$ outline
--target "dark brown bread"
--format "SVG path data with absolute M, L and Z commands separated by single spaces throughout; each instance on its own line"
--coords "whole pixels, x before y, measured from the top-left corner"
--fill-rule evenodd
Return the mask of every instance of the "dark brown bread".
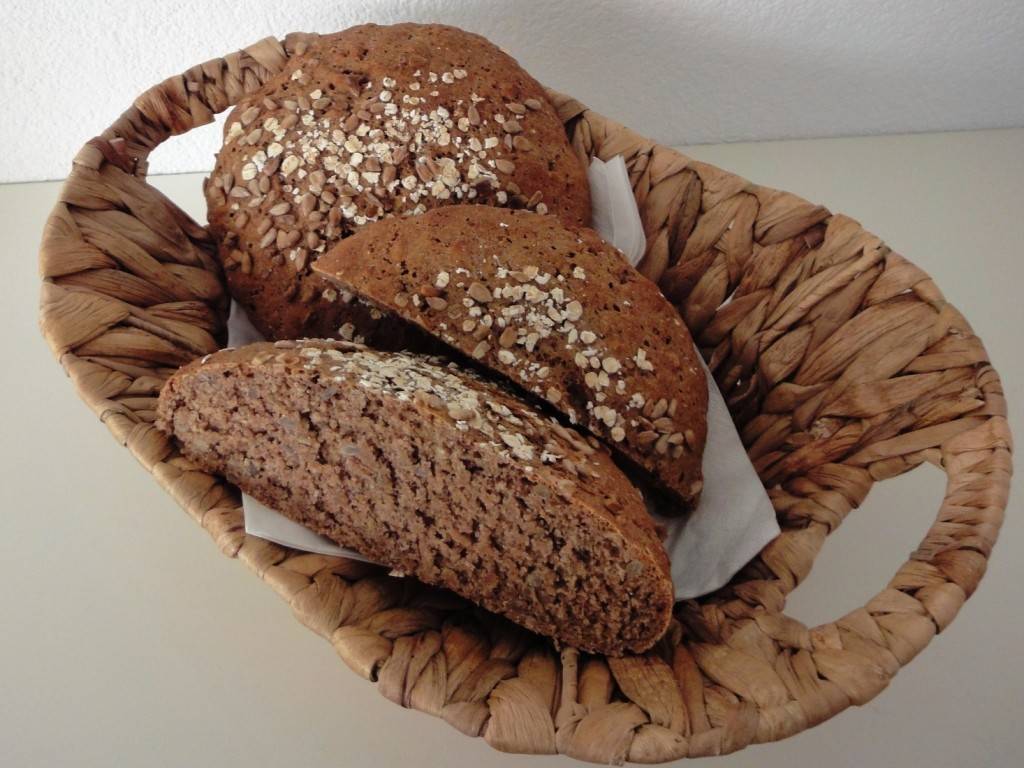
M 634 270 L 617 251 L 589 229 L 566 229 L 555 217 L 470 205 L 437 209 L 421 216 L 380 222 L 339 244 L 313 265 L 342 289 L 358 294 L 385 311 L 409 321 L 552 404 L 574 423 L 587 428 L 689 505 L 695 503 L 702 487 L 701 466 L 706 432 L 707 384 L 687 329 L 657 287 Z
M 667 557 L 640 497 L 605 451 L 536 412 L 503 389 L 441 360 L 404 353 L 383 353 L 340 341 L 268 342 L 219 353 L 181 369 L 166 384 L 159 399 L 158 426 L 178 439 L 186 456 L 208 471 L 223 475 L 258 500 L 331 539 L 423 581 L 448 588 L 535 631 L 584 650 L 615 655 L 646 650 L 663 634 L 671 618 L 673 591 Z
M 482 37 L 449 26 L 402 24 L 393 26 L 364 25 L 314 39 L 303 53 L 293 56 L 283 72 L 240 102 L 226 120 L 224 145 L 205 189 L 211 230 L 218 240 L 231 294 L 244 305 L 255 325 L 270 339 L 316 336 L 364 337 L 379 346 L 399 347 L 386 323 L 383 329 L 371 310 L 328 286 L 308 265 L 330 245 L 380 217 L 415 214 L 433 207 L 467 201 L 551 211 L 576 224 L 589 222 L 590 202 L 584 167 L 568 143 L 564 128 L 540 85 L 509 56 Z

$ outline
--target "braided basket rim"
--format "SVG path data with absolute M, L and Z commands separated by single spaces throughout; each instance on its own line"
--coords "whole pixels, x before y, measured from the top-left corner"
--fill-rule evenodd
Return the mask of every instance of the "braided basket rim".
M 316 36 L 295 32 L 201 64 L 144 92 L 108 130 L 82 147 L 47 223 L 40 252 L 42 332 L 81 398 L 229 557 L 237 557 L 288 601 L 298 619 L 331 642 L 345 663 L 393 701 L 434 715 L 506 752 L 563 754 L 597 763 L 653 762 L 720 754 L 792 735 L 875 697 L 955 616 L 981 580 L 1003 518 L 1009 490 L 1012 443 L 1001 385 L 980 341 L 927 275 L 850 219 L 793 195 L 757 185 L 657 144 L 553 91 L 548 92 L 581 159 L 624 155 L 650 245 L 639 269 L 658 284 L 686 319 L 736 418 L 749 453 L 771 494 L 784 532 L 722 591 L 678 606 L 670 632 L 649 653 L 615 659 L 562 650 L 452 595 L 354 561 L 293 551 L 244 534 L 238 491 L 190 465 L 152 424 L 159 386 L 175 367 L 218 348 L 227 303 L 208 232 L 145 181 L 148 153 L 166 139 L 208 122 L 279 71 Z M 877 596 L 835 621 L 810 629 L 784 613 L 785 596 L 806 577 L 825 537 L 863 500 L 871 485 L 928 461 L 947 472 L 946 498 L 920 545 Z

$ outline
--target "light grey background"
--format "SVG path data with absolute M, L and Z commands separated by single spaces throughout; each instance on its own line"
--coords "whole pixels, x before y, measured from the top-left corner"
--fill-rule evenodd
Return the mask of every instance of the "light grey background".
M 213 766 L 247 768 L 253 765 L 526 768 L 574 765 L 566 758 L 506 756 L 426 715 L 397 708 L 348 670 L 326 643 L 293 619 L 287 606 L 241 564 L 227 559 L 81 404 L 38 335 L 36 255 L 42 225 L 59 189 L 53 183 L 0 186 L 0 225 L 6 236 L 7 270 L 0 284 L 0 342 L 5 353 L 0 370 L 0 585 L 0 766 Z M 1006 388 L 1013 429 L 1024 430 L 1023 301 L 1024 130 L 699 147 L 692 154 L 767 184 L 791 190 L 856 217 L 929 272 L 982 336 Z M 1024 574 L 1024 527 L 1018 490 L 984 582 L 953 623 L 873 701 L 794 738 L 705 763 L 713 766 L 764 768 L 1006 767 L 1019 765 L 1021 693 L 1024 688 L 1024 624 L 1020 595 Z M 811 624 L 832 620 L 873 596 L 917 545 L 938 510 L 944 485 L 937 469 L 926 467 L 879 485 L 826 543 L 812 574 L 789 600 L 791 614 Z M 160 177 L 155 183 L 197 216 L 204 215 L 198 175 Z
M 424 0 L 234 0 L 225 3 L 206 0 L 6 0 L 0 85 L 5 118 L 0 123 L 0 181 L 62 178 L 79 146 L 109 125 L 140 91 L 194 64 L 229 53 L 263 37 L 293 31 L 328 32 L 362 22 L 442 21 L 483 33 L 513 53 L 542 82 L 576 96 L 603 113 L 629 123 L 663 144 L 673 144 L 1024 126 L 1024 3 L 1019 0 Z M 154 168 L 166 172 L 206 170 L 218 143 L 215 128 L 191 133 L 157 151 Z

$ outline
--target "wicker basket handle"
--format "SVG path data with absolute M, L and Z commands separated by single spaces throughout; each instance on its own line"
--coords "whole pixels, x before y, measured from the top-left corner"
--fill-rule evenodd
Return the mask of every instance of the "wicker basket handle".
M 203 124 L 261 86 L 313 37 L 294 33 L 194 67 L 144 92 L 110 128 L 82 148 L 47 226 L 40 254 L 42 331 L 86 403 L 230 555 L 239 557 L 286 598 L 302 621 L 329 639 L 346 662 L 399 703 L 440 715 L 461 730 L 510 752 L 560 752 L 595 762 L 656 761 L 720 753 L 793 734 L 872 697 L 952 619 L 977 586 L 998 534 L 1009 490 L 1011 438 L 999 379 L 969 326 L 926 275 L 852 221 L 787 193 L 765 188 L 656 144 L 556 93 L 550 92 L 580 156 L 625 156 L 650 245 L 641 268 L 679 308 L 706 356 L 779 513 L 784 531 L 729 587 L 680 607 L 673 631 L 648 655 L 623 659 L 587 658 L 534 643 L 520 631 L 438 594 L 345 560 L 297 553 L 244 535 L 236 492 L 187 464 L 151 422 L 162 379 L 184 362 L 217 349 L 228 302 L 208 232 L 144 181 L 150 151 L 169 137 Z M 945 498 L 921 545 L 867 605 L 811 630 L 783 613 L 786 594 L 806 576 L 827 534 L 863 499 L 872 483 L 925 462 L 937 463 L 947 474 Z M 887 373 L 875 382 L 864 370 Z

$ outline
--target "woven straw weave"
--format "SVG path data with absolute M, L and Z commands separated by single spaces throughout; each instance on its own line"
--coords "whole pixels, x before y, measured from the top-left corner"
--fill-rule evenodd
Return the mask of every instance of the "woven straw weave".
M 625 156 L 650 246 L 640 267 L 678 307 L 712 368 L 778 512 L 784 532 L 724 590 L 680 605 L 669 634 L 648 654 L 617 659 L 588 656 L 546 642 L 449 594 L 356 562 L 294 551 L 245 535 L 237 490 L 191 466 L 152 425 L 158 389 L 175 367 L 221 346 L 227 300 L 208 233 L 145 181 L 146 155 L 163 140 L 205 123 L 258 87 L 304 47 L 309 35 L 295 34 L 199 65 L 148 90 L 102 135 L 82 148 L 47 225 L 40 254 L 42 331 L 85 402 L 228 555 L 239 559 L 289 602 L 299 620 L 331 642 L 343 660 L 393 702 L 428 712 L 504 751 L 565 754 L 595 762 L 653 762 L 723 753 L 797 733 L 874 696 L 950 622 L 979 583 L 1002 521 L 1011 471 L 1011 440 L 1000 382 L 972 328 L 925 274 L 855 222 L 787 193 L 768 189 L 650 142 L 559 94 L 551 93 L 575 148 L 582 156 Z M 786 595 L 806 576 L 825 538 L 866 495 L 872 484 L 928 461 L 945 470 L 948 488 L 935 522 L 910 558 L 870 602 L 829 624 L 810 629 L 783 612 Z

